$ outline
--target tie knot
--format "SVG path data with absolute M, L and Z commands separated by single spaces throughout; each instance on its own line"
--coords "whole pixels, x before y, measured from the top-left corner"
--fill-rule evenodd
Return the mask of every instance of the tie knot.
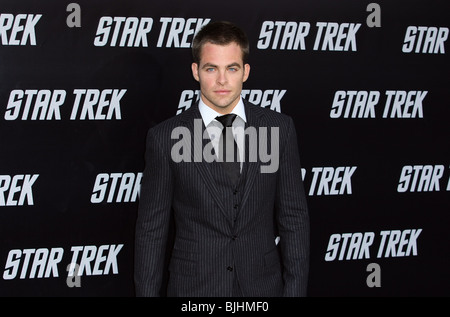
M 235 119 L 237 115 L 235 114 L 225 114 L 227 115 L 217 116 L 216 119 L 225 127 L 231 127 L 233 122 Z

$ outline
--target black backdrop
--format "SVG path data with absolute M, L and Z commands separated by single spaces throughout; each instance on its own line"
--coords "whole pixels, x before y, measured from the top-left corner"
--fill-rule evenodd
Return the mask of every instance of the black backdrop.
M 228 1 L 219 5 L 211 1 L 76 1 L 0 1 L 0 296 L 134 296 L 133 274 L 134 230 L 146 132 L 149 127 L 186 109 L 198 96 L 198 86 L 190 73 L 191 56 L 189 47 L 196 28 L 209 20 L 230 20 L 247 30 L 251 45 L 251 76 L 244 86 L 245 96 L 261 106 L 292 115 L 296 124 L 311 220 L 311 267 L 309 285 L 309 296 L 449 296 L 449 290 L 449 167 L 449 44 L 449 1 L 330 1 Z M 67 265 L 75 263 L 79 277 L 68 276 Z

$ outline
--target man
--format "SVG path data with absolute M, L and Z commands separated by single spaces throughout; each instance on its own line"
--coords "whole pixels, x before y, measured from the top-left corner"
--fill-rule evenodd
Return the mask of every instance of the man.
M 244 296 L 251 297 L 306 296 L 309 261 L 309 218 L 302 180 L 296 133 L 292 119 L 285 115 L 253 105 L 241 98 L 242 87 L 249 75 L 250 67 L 247 61 L 249 48 L 248 39 L 243 31 L 229 22 L 212 22 L 202 28 L 194 38 L 192 73 L 200 85 L 201 97 L 198 103 L 179 115 L 169 119 L 150 129 L 147 136 L 146 163 L 142 182 L 136 232 L 135 280 L 137 296 L 178 296 L 207 297 Z M 165 266 L 166 249 L 171 231 L 175 232 L 169 253 L 167 294 L 162 294 Z M 227 151 L 233 152 L 240 158 L 234 172 L 232 166 L 224 166 L 224 161 L 234 161 Z M 235 119 L 232 123 L 221 123 L 224 117 Z M 241 135 L 235 141 L 230 131 Z M 221 128 L 228 125 L 233 128 Z

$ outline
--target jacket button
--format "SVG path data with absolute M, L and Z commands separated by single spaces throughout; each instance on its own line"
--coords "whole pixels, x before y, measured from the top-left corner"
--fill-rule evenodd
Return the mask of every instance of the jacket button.
M 237 236 L 235 234 L 233 237 L 232 235 L 232 240 L 236 240 L 237 238 Z
M 229 266 L 227 268 L 228 271 L 232 272 L 233 271 L 233 267 Z

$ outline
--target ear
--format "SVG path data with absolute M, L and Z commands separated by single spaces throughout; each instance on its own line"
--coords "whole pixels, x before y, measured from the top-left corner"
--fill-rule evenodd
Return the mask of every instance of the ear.
M 250 72 L 250 66 L 249 64 L 245 64 L 244 67 L 244 71 L 243 82 L 244 82 L 248 79 Z
M 191 68 L 193 77 L 194 77 L 196 81 L 199 81 L 198 68 L 198 64 L 196 63 L 192 63 Z

